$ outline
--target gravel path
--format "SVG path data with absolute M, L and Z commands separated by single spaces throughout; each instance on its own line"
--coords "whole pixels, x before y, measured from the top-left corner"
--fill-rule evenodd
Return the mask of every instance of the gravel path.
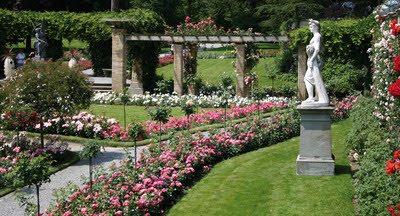
M 51 202 L 53 198 L 52 194 L 54 190 L 64 187 L 67 183 L 72 182 L 79 185 L 82 185 L 82 177 L 89 177 L 88 170 L 88 160 L 81 160 L 75 164 L 65 169 L 54 174 L 50 178 L 51 182 L 42 185 L 40 189 L 40 193 L 41 199 L 40 199 L 42 211 L 48 207 Z M 0 198 L 0 216 L 24 216 L 24 208 L 21 208 L 15 198 L 15 192 L 14 192 Z M 93 160 L 95 165 L 101 165 L 106 167 L 114 162 L 117 163 L 123 159 L 124 159 L 126 152 L 124 148 L 110 148 L 106 147 L 104 152 Z M 26 187 L 21 189 L 34 197 L 33 203 L 36 203 L 35 192 L 35 187 L 30 188 Z M 70 150 L 78 152 L 82 149 L 81 145 L 77 144 L 70 144 Z M 138 156 L 147 147 L 138 147 Z M 134 148 L 127 149 L 129 154 L 134 155 Z

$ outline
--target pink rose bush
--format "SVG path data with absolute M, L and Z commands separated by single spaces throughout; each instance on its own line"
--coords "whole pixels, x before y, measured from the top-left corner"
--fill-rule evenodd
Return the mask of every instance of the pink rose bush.
M 68 147 L 67 143 L 62 142 L 56 137 L 52 137 L 47 140 L 44 147 L 41 146 L 39 140 L 29 139 L 23 132 L 19 136 L 15 136 L 11 138 L 7 136 L 0 132 L 0 189 L 6 186 L 12 185 L 13 179 L 6 179 L 5 175 L 13 170 L 13 169 L 17 164 L 21 157 L 27 156 L 31 158 L 37 157 L 43 155 L 43 154 L 50 155 L 53 160 L 57 163 L 57 161 L 61 160 Z
M 59 117 L 51 119 L 45 121 L 43 125 L 45 133 L 50 134 L 68 135 L 77 136 L 88 138 L 109 139 L 124 141 L 127 141 L 129 138 L 127 131 L 123 129 L 119 123 L 114 119 L 108 119 L 104 117 L 98 117 L 93 115 L 86 112 L 80 112 L 79 114 L 72 116 L 62 117 L 64 118 Z M 28 121 L 26 120 L 17 122 L 22 122 L 19 127 L 20 130 L 24 130 L 32 132 L 40 132 L 40 126 L 36 117 L 36 121 Z M 9 124 L 9 122 L 14 122 L 15 115 L 7 114 L 8 113 L 1 115 L 1 119 L 3 122 L 3 129 L 14 130 L 16 124 Z M 31 115 L 29 115 L 29 119 L 32 119 Z
M 44 214 L 49 216 L 76 215 L 163 215 L 184 193 L 199 177 L 210 171 L 213 165 L 227 158 L 283 141 L 299 134 L 299 126 L 300 120 L 297 112 L 291 110 L 284 114 L 277 114 L 267 119 L 250 121 L 230 126 L 226 129 L 219 129 L 211 131 L 206 134 L 202 133 L 193 134 L 181 133 L 169 141 L 158 144 L 151 144 L 141 156 L 135 168 L 133 160 L 128 158 L 119 166 L 112 166 L 108 172 L 98 173 L 93 183 L 93 192 L 89 191 L 89 182 L 80 188 L 76 186 L 70 185 L 59 192 L 55 202 Z M 337 103 L 341 106 L 340 110 L 349 109 L 353 107 Z
M 185 117 L 171 117 L 168 122 L 160 125 L 158 122 L 152 121 L 148 121 L 145 123 L 146 133 L 149 135 L 156 134 L 160 132 L 160 126 L 162 132 L 166 133 L 172 130 L 179 130 L 186 129 L 190 127 L 206 124 L 211 124 L 225 121 L 225 115 L 224 110 L 219 110 L 217 111 L 212 111 L 196 114 L 190 114 L 189 118 Z M 230 120 L 241 118 L 248 116 L 258 111 L 262 112 L 266 112 L 270 111 L 274 109 L 278 109 L 287 108 L 288 104 L 284 102 L 264 102 L 259 104 L 253 104 L 243 107 L 238 106 L 234 106 L 227 111 L 227 119 Z
M 335 121 L 344 119 L 349 117 L 350 111 L 353 107 L 353 106 L 357 101 L 358 97 L 356 96 L 349 96 L 339 101 L 333 101 L 333 104 L 335 107 L 332 117 Z
M 71 186 L 65 189 L 52 207 L 46 211 L 46 215 L 63 215 L 68 214 L 81 215 L 83 210 L 87 215 L 155 215 L 164 214 L 167 208 L 201 175 L 209 171 L 213 164 L 226 158 L 254 149 L 271 144 L 299 134 L 299 120 L 296 114 L 291 112 L 283 115 L 278 114 L 269 119 L 256 122 L 249 122 L 229 127 L 226 131 L 220 130 L 211 131 L 209 135 L 199 133 L 194 135 L 188 134 L 182 134 L 171 140 L 150 146 L 147 152 L 143 153 L 135 168 L 131 160 L 127 160 L 118 167 L 112 167 L 110 171 L 99 175 L 93 183 L 93 192 L 89 192 L 89 183 L 80 188 Z

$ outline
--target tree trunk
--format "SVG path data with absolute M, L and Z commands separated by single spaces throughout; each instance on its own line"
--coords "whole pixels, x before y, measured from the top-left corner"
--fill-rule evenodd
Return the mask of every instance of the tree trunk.
M 41 147 L 44 148 L 44 133 L 43 124 L 43 120 L 41 120 L 40 123 L 40 133 Z
M 93 170 L 92 169 L 92 165 L 93 161 L 91 160 L 93 160 L 91 156 L 89 159 L 89 172 L 90 186 L 90 191 L 92 192 L 93 181 L 92 174 Z
M 35 184 L 36 189 L 37 203 L 37 215 L 40 215 L 40 193 L 39 188 L 40 190 L 40 186 L 39 184 Z
M 119 9 L 119 0 L 111 0 L 111 11 L 114 11 Z

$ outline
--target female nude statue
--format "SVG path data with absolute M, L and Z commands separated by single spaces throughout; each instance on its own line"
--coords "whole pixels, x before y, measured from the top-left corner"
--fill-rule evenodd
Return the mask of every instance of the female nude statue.
M 313 33 L 313 37 L 310 42 L 306 48 L 306 52 L 308 56 L 307 65 L 307 70 L 305 74 L 304 81 L 306 86 L 308 97 L 305 101 L 302 102 L 302 105 L 323 106 L 329 106 L 329 99 L 322 78 L 320 71 L 322 67 L 322 61 L 319 55 L 321 46 L 321 42 L 320 25 L 318 21 L 314 20 L 309 20 L 309 30 Z M 314 86 L 315 90 L 316 96 L 314 96 Z

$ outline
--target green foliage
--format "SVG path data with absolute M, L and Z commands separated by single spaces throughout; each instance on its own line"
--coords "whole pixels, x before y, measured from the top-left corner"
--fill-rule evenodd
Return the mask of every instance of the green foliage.
M 327 1 L 315 0 L 270 0 L 257 7 L 257 14 L 264 20 L 260 24 L 264 31 L 272 32 L 276 34 L 280 34 L 280 30 L 285 31 L 291 28 L 294 23 L 298 26 L 299 22 L 307 19 L 314 18 L 319 18 L 321 15 L 321 13 L 324 9 L 324 5 L 326 5 Z
M 23 107 L 28 108 L 37 113 L 42 117 L 51 118 L 55 116 L 61 116 L 73 113 L 82 109 L 89 107 L 93 93 L 90 86 L 85 77 L 78 69 L 71 69 L 59 62 L 30 62 L 23 67 L 17 74 L 10 79 L 6 81 L 1 90 L 7 97 L 2 102 L 3 106 L 12 109 Z
M 295 65 L 297 59 L 293 49 L 291 49 L 285 44 L 283 44 L 280 53 L 274 59 L 275 62 L 278 68 L 279 72 L 284 73 L 294 73 L 294 72 L 297 67 L 297 65 Z
M 191 100 L 186 100 L 188 101 L 182 101 L 181 106 L 182 111 L 184 112 L 186 116 L 188 116 L 195 113 L 196 112 L 196 108 L 197 108 L 195 103 Z
M 387 133 L 380 125 L 379 119 L 372 115 L 378 102 L 373 98 L 360 97 L 351 114 L 352 127 L 347 137 L 348 148 L 357 152 L 359 159 L 360 170 L 356 172 L 354 176 L 355 194 L 359 215 L 387 215 L 387 204 L 399 202 L 400 196 L 397 192 L 400 188 L 398 175 L 388 176 L 385 172 L 384 165 L 391 156 L 391 152 L 393 152 L 393 146 L 386 141 Z
M 352 122 L 354 122 L 353 126 L 349 133 L 347 138 L 348 148 L 355 151 L 359 154 L 363 154 L 366 150 L 372 146 L 366 146 L 369 134 L 378 133 L 378 134 L 383 132 L 380 127 L 379 122 L 376 117 L 372 115 L 378 103 L 375 99 L 366 97 L 360 97 L 357 103 L 354 107 L 351 113 L 350 118 Z
M 100 152 L 101 154 L 101 146 L 98 142 L 94 141 L 88 142 L 90 143 L 85 144 L 81 152 L 80 153 L 80 157 L 83 158 L 89 159 L 91 158 L 95 158 Z
M 13 179 L 13 186 L 17 188 L 27 185 L 41 185 L 41 184 L 49 181 L 51 162 L 52 162 L 47 155 L 44 155 L 32 158 L 28 155 L 22 154 L 17 163 L 13 168 L 12 171 L 6 174 L 6 179 Z
M 343 63 L 332 59 L 328 59 L 324 66 L 322 73 L 328 92 L 338 97 L 342 97 L 348 95 L 349 95 L 355 91 L 361 91 L 371 84 L 371 81 L 368 81 L 367 76 L 368 72 L 366 68 L 362 69 L 358 69 L 350 62 Z
M 156 93 L 165 94 L 171 94 L 173 91 L 173 80 L 171 79 L 166 80 L 162 79 L 156 83 L 156 87 L 155 91 Z
M 137 9 L 118 12 L 104 12 L 82 13 L 60 12 L 40 12 L 22 11 L 18 12 L 0 9 L 0 33 L 0 51 L 8 44 L 15 43 L 22 41 L 33 35 L 33 30 L 35 26 L 41 23 L 44 25 L 47 39 L 49 40 L 49 45 L 59 47 L 55 50 L 48 48 L 50 57 L 54 59 L 60 55 L 59 42 L 63 38 L 70 40 L 77 39 L 89 42 L 89 50 L 90 56 L 94 64 L 94 69 L 98 72 L 102 68 L 111 66 L 111 27 L 104 22 L 104 19 L 130 19 L 123 27 L 127 29 L 127 33 L 160 33 L 164 31 L 164 21 L 156 14 L 148 10 L 141 9 Z M 107 52 L 104 50 L 110 50 Z
M 334 59 L 341 59 L 347 61 L 352 61 L 357 67 L 370 65 L 369 57 L 367 51 L 371 44 L 372 37 L 370 31 L 373 27 L 374 23 L 374 20 L 372 16 L 362 19 L 347 19 L 336 21 L 321 21 L 321 32 L 323 39 L 323 49 L 322 55 L 323 59 L 333 58 Z M 292 48 L 295 48 L 302 44 L 307 44 L 310 40 L 312 36 L 311 32 L 308 29 L 308 27 L 304 27 L 291 32 L 289 36 L 292 44 Z
M 160 105 L 162 106 L 152 107 L 154 108 L 148 108 L 148 113 L 150 116 L 152 120 L 159 122 L 164 123 L 168 122 L 169 116 L 170 118 L 171 108 L 164 105 Z
M 146 133 L 144 128 L 142 124 L 135 122 L 134 122 L 130 124 L 128 128 L 128 132 L 131 139 L 136 140 L 140 137 L 144 138 L 146 137 Z

